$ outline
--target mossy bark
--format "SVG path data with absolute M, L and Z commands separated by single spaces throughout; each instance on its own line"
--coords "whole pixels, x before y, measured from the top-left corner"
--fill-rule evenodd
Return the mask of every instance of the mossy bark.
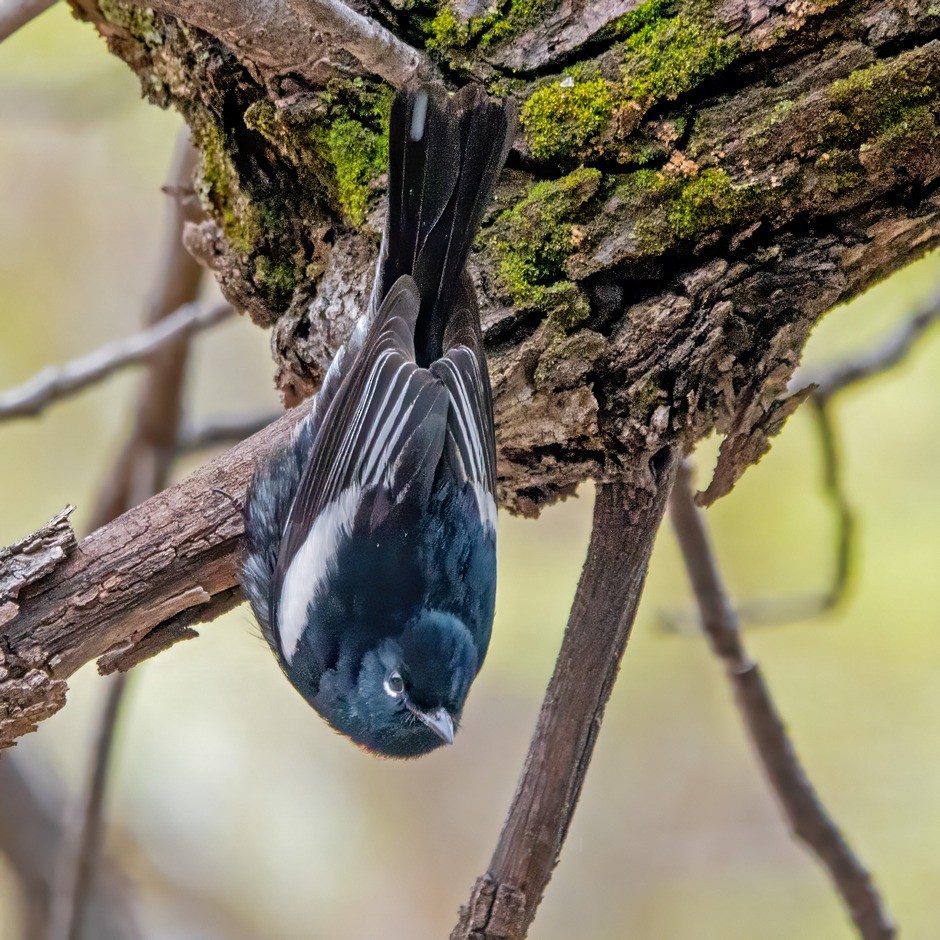
M 494 8 L 468 0 L 363 0 L 358 5 L 430 55 L 453 88 L 472 78 L 520 102 L 521 132 L 473 257 L 497 402 L 502 505 L 531 514 L 588 478 L 626 477 L 638 489 L 651 485 L 650 462 L 667 446 L 687 447 L 716 427 L 726 438 L 707 500 L 725 494 L 799 402 L 785 391 L 812 326 L 827 311 L 940 243 L 940 6 L 927 0 L 600 0 L 506 0 Z M 138 74 L 150 100 L 182 111 L 203 153 L 198 189 L 212 221 L 189 233 L 190 248 L 216 271 L 225 293 L 260 324 L 272 327 L 278 383 L 290 403 L 312 392 L 367 296 L 381 224 L 389 87 L 315 30 L 285 43 L 259 24 L 249 0 L 160 0 L 158 13 L 124 0 L 70 0 Z

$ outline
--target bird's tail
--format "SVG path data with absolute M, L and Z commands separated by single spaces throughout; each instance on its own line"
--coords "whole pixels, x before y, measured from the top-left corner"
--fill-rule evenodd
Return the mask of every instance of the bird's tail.
M 459 292 L 466 289 L 462 283 L 467 257 L 516 130 L 515 109 L 489 97 L 480 85 L 468 85 L 451 97 L 441 86 L 420 86 L 399 91 L 392 106 L 389 141 L 388 214 L 372 302 L 376 306 L 399 277 L 406 274 L 414 277 L 422 302 L 415 335 L 416 358 L 424 366 L 440 356 Z

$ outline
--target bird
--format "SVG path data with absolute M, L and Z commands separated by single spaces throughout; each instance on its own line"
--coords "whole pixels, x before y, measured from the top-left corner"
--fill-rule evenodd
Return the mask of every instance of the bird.
M 298 425 L 289 443 L 259 465 L 247 490 L 241 585 L 264 635 L 290 683 L 332 728 L 366 750 L 382 757 L 415 758 L 454 741 L 469 689 L 484 661 L 492 631 L 496 586 L 496 458 L 492 395 L 475 292 L 465 264 L 516 132 L 516 108 L 470 83 L 452 95 L 436 83 L 407 86 L 395 94 L 389 120 L 388 208 L 370 300 L 345 345 L 335 355 L 308 416 Z

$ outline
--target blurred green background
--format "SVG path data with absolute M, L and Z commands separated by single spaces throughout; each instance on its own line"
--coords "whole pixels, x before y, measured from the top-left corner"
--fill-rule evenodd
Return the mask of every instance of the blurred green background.
M 500 590 L 492 651 L 468 704 L 458 746 L 409 764 L 371 759 L 335 736 L 284 681 L 245 609 L 237 610 L 138 670 L 123 720 L 113 783 L 111 844 L 130 872 L 149 937 L 442 939 L 489 857 L 508 804 L 562 631 L 588 537 L 591 495 L 586 486 L 578 498 L 548 510 L 537 523 L 501 516 Z M 821 794 L 877 878 L 906 938 L 940 937 L 940 644 L 938 640 L 940 513 L 940 329 L 900 369 L 839 399 L 836 411 L 843 435 L 850 495 L 861 514 L 858 561 L 848 602 L 835 614 L 795 625 L 751 630 L 747 640 L 763 665 L 800 753 Z M 541 940 L 635 938 L 654 940 L 835 940 L 853 935 L 822 870 L 790 837 L 747 746 L 720 667 L 699 637 L 663 631 L 662 614 L 689 609 L 689 592 L 669 528 L 658 541 L 648 587 L 568 843 L 531 935 Z M 136 78 L 60 5 L 2 45 L 0 62 L 0 389 L 137 329 L 157 263 L 165 196 L 161 194 L 180 118 L 141 103 Z M 824 585 L 830 571 L 833 523 L 819 494 L 820 462 L 811 415 L 799 412 L 764 461 L 709 513 L 727 582 L 738 599 L 806 593 Z M 71 501 L 78 530 L 86 523 L 101 473 L 125 431 L 137 377 L 126 373 L 31 420 L 0 426 L 0 545 L 21 537 Z M 189 393 L 192 414 L 256 412 L 276 406 L 266 334 L 240 319 L 198 338 Z M 884 334 L 933 289 L 940 275 L 940 258 L 933 255 L 826 318 L 810 341 L 809 365 L 840 359 Z M 103 684 L 92 667 L 72 679 L 68 706 L 15 749 L 39 785 L 57 776 L 73 791 L 82 778 Z M 0 854 L 0 937 L 18 938 L 21 913 L 15 880 Z M 166 900 L 176 885 L 226 914 L 228 928 L 213 927 Z M 711 441 L 697 455 L 702 478 L 717 450 Z

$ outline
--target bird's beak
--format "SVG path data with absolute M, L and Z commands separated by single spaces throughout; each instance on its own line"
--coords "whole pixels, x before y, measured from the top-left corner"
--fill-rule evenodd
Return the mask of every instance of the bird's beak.
M 453 744 L 454 740 L 454 725 L 453 718 L 445 708 L 441 707 L 430 713 L 415 711 L 416 716 L 448 745 Z

